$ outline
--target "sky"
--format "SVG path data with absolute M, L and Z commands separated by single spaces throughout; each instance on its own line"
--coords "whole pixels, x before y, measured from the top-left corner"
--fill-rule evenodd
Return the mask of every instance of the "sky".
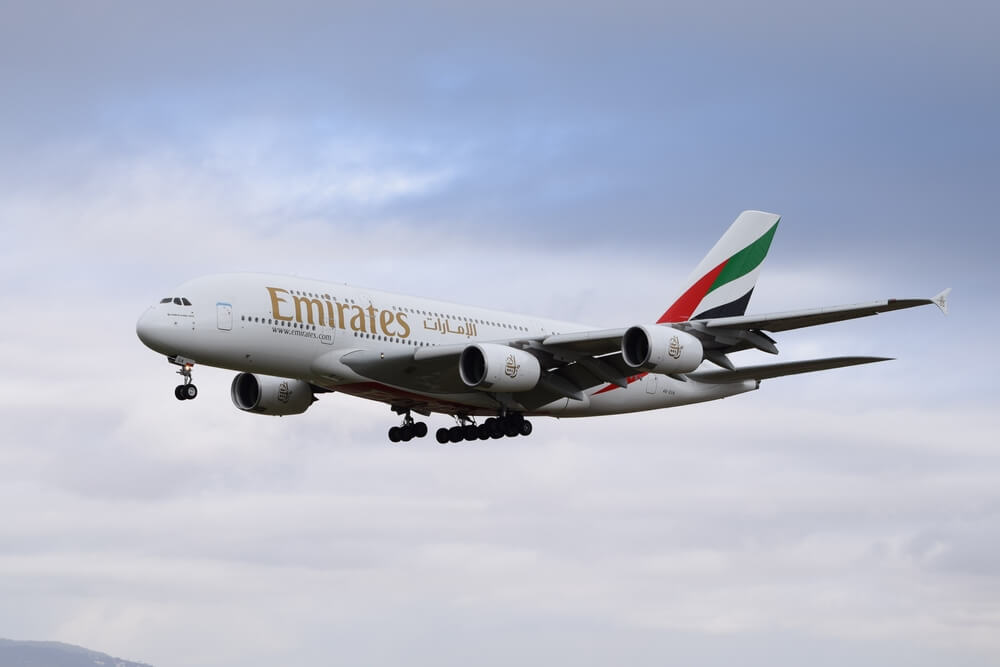
M 162 667 L 309 664 L 419 665 L 688 664 L 1000 665 L 1000 469 L 997 364 L 996 184 L 1000 181 L 998 6 L 982 2 L 694 3 L 417 3 L 209 2 L 16 2 L 0 9 L 0 297 L 7 325 L 0 329 L 0 518 L 0 637 L 65 641 Z M 289 273 L 611 327 L 648 322 L 664 311 L 684 278 L 737 215 L 749 208 L 783 215 L 749 312 L 763 312 L 953 292 L 948 317 L 929 307 L 777 336 L 783 360 L 862 353 L 897 358 L 893 362 L 765 382 L 759 391 L 709 404 L 595 420 L 535 420 L 533 436 L 464 446 L 385 441 L 395 417 L 381 404 L 328 394 L 301 417 L 271 418 L 240 413 L 227 397 L 232 371 L 198 367 L 198 401 L 175 401 L 173 369 L 134 337 L 135 322 L 146 307 L 191 277 L 225 270 Z

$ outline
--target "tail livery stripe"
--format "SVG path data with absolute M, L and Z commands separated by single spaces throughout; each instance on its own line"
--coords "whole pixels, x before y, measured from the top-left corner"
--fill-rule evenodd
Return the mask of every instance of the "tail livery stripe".
M 710 293 L 747 275 L 758 270 L 768 251 L 780 220 L 779 217 L 761 236 L 717 265 L 692 284 L 670 307 L 656 322 L 665 323 L 681 322 L 689 320 Z M 733 314 L 739 315 L 745 312 L 755 277 L 748 283 L 749 291 L 735 297 L 729 302 L 711 306 L 706 312 Z M 719 249 L 713 249 L 707 260 Z
M 708 292 L 714 289 L 716 280 L 725 268 L 725 261 L 695 283 L 657 320 L 657 324 L 687 321 Z
M 763 261 L 769 249 L 778 224 L 777 221 L 766 233 L 750 245 L 734 255 L 723 263 L 721 272 L 705 294 L 709 293 L 721 286 L 739 278 L 758 267 Z

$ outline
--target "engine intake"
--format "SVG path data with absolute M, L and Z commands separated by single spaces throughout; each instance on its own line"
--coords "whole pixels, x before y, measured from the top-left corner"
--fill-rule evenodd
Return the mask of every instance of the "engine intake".
M 622 339 L 622 353 L 625 363 L 632 368 L 667 374 L 693 372 L 703 361 L 704 351 L 700 341 L 688 333 L 669 327 L 657 325 L 641 325 L 628 328 Z
M 462 381 L 469 387 L 486 391 L 505 392 L 518 392 L 529 391 L 537 385 L 541 375 L 541 367 L 537 358 L 531 354 L 520 349 L 498 344 L 484 343 L 470 345 L 463 350 L 459 360 L 459 370 Z
M 248 373 L 240 373 L 234 379 L 231 386 L 231 395 L 234 405 L 240 410 L 261 414 L 280 416 L 302 414 L 316 400 L 309 384 L 303 381 Z

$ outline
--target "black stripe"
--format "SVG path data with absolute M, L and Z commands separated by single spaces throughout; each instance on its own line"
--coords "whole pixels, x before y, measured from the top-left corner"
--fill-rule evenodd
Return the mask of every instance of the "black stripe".
M 753 291 L 752 287 L 745 295 L 733 301 L 702 312 L 689 319 L 693 320 L 738 316 L 744 315 L 747 309 Z

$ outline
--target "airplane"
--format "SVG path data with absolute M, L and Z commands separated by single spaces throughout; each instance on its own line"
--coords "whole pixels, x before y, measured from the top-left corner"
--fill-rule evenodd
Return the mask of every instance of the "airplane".
M 191 372 L 196 363 L 237 371 L 229 391 L 237 409 L 255 414 L 284 416 L 304 413 L 324 393 L 339 392 L 388 404 L 403 421 L 387 431 L 390 442 L 405 442 L 428 435 L 427 423 L 412 418 L 437 413 L 453 416 L 456 426 L 436 430 L 440 444 L 531 435 L 530 417 L 588 417 L 659 409 L 725 398 L 758 389 L 762 381 L 779 377 L 890 360 L 883 357 L 846 356 L 737 367 L 729 355 L 751 349 L 777 355 L 776 342 L 769 334 L 932 304 L 946 314 L 949 288 L 930 299 L 891 299 L 869 303 L 747 316 L 746 310 L 781 217 L 770 212 L 743 211 L 692 272 L 675 299 L 657 320 L 608 329 L 290 276 L 253 273 L 210 275 L 186 282 L 142 313 L 136 328 L 140 341 L 178 367 L 184 382 L 175 388 L 175 398 L 189 401 L 199 394 Z

